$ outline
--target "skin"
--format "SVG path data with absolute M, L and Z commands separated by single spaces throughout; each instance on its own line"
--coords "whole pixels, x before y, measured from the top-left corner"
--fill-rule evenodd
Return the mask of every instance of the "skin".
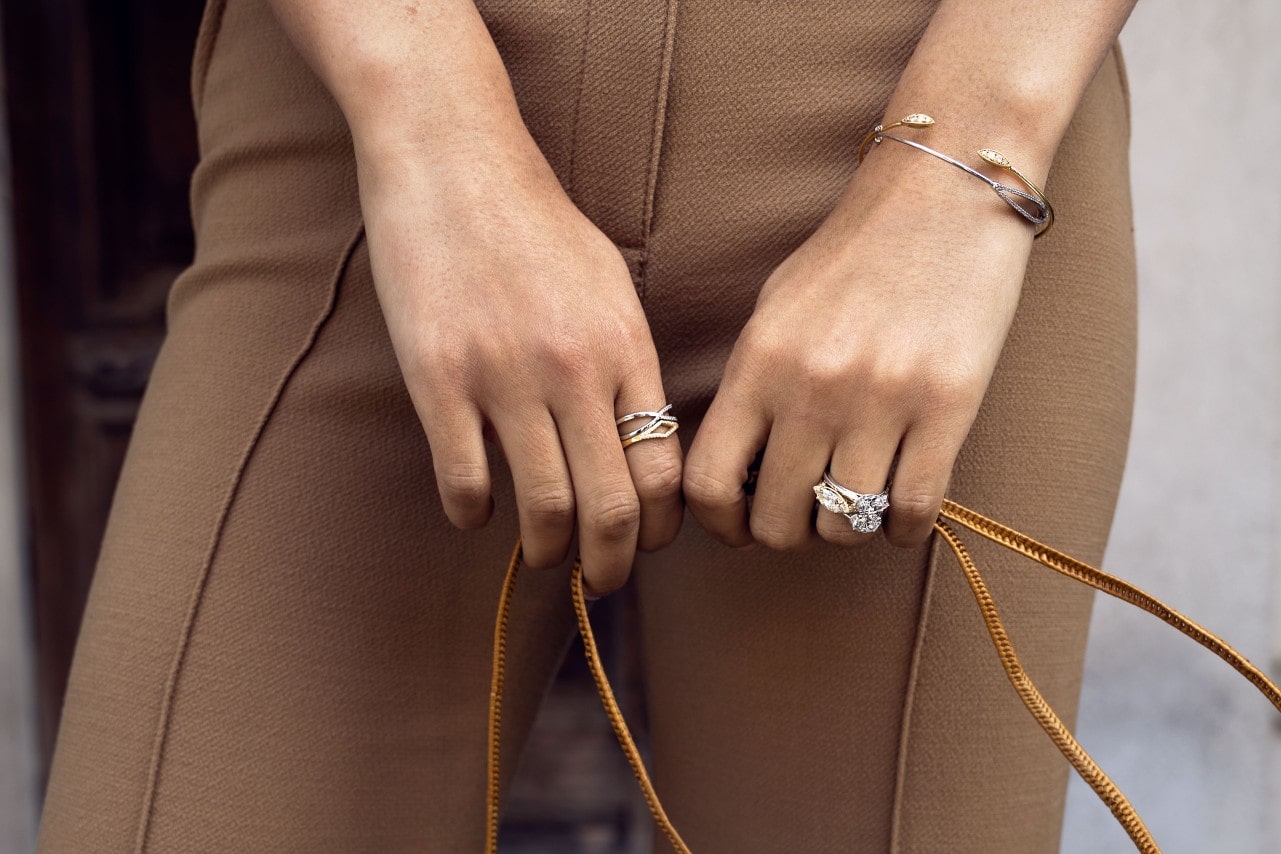
M 801 548 L 816 539 L 855 546 L 883 533 L 892 544 L 910 548 L 926 541 L 940 510 L 954 461 L 978 411 L 1016 309 L 1034 230 L 981 182 L 933 156 L 886 140 L 870 151 L 826 221 L 770 275 L 731 356 L 721 386 L 688 455 L 683 490 L 694 516 L 721 542 L 739 547 L 758 542 L 775 549 Z M 973 156 L 980 146 L 998 149 L 1038 186 L 1043 186 L 1056 149 L 1081 98 L 1134 5 L 1110 0 L 1065 4 L 1045 0 L 942 0 L 914 52 L 884 113 L 886 123 L 923 111 L 939 123 L 928 130 L 894 129 L 1017 187 L 1019 180 Z M 896 452 L 898 459 L 882 532 L 855 533 L 843 516 L 814 509 L 813 487 L 829 462 L 836 481 L 862 493 L 881 491 Z M 749 517 L 741 486 L 747 467 L 760 447 L 766 448 Z M 921 204 L 921 187 L 929 187 L 929 205 Z
M 500 444 L 512 469 L 526 561 L 537 568 L 561 565 L 577 532 L 589 592 L 604 595 L 626 582 L 636 549 L 657 550 L 676 538 L 685 502 L 710 535 L 729 545 L 793 549 L 821 539 L 854 546 L 875 535 L 853 533 L 842 516 L 815 509 L 812 487 L 829 463 L 836 480 L 863 493 L 880 491 L 896 452 L 899 457 L 883 532 L 894 545 L 914 547 L 930 536 L 955 460 L 981 403 L 1018 301 L 1034 231 L 980 182 L 936 158 L 889 140 L 873 147 L 824 223 L 770 275 L 730 357 L 720 388 L 684 462 L 677 441 L 649 441 L 622 450 L 614 417 L 665 402 L 655 347 L 625 264 L 613 243 L 572 204 L 524 125 L 499 55 L 472 0 L 398 3 L 343 0 L 270 0 L 289 36 L 334 96 L 351 128 L 375 286 L 398 361 L 430 445 L 444 511 L 459 528 L 483 527 L 494 510 L 484 438 Z M 902 133 L 979 168 L 976 148 L 996 147 L 1041 187 L 1075 108 L 1133 7 L 1134 0 L 942 0 L 891 97 L 885 121 L 925 111 L 939 124 Z M 750 513 L 741 486 L 759 449 L 765 452 Z M 983 167 L 993 177 L 1019 186 L 1009 174 Z

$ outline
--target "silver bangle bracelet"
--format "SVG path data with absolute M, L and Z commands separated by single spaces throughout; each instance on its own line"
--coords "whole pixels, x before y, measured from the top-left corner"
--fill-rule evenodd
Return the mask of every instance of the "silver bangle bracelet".
M 931 154 L 962 169 L 988 183 L 1001 198 L 1015 210 L 1031 222 L 1039 226 L 1048 221 L 1050 214 L 1048 203 L 1029 193 L 1001 183 L 949 156 L 919 143 L 892 134 L 884 133 L 876 139 L 888 138 L 911 146 Z M 1011 196 L 1018 196 L 1031 202 L 1038 207 L 1038 212 L 1034 214 L 1012 199 Z
M 884 132 L 885 126 L 877 125 L 864 138 L 859 147 L 858 158 L 860 165 L 871 144 L 880 143 L 885 137 L 923 151 L 949 163 L 980 179 L 989 185 L 1001 199 L 1032 224 L 1039 227 L 1034 237 L 1039 237 L 1049 231 L 1055 216 L 1052 207 L 1042 191 L 1016 168 L 1001 153 L 989 148 L 979 149 L 978 154 L 987 162 L 1010 171 L 1018 177 L 1032 192 L 1028 192 L 997 181 L 977 170 L 943 153 L 915 141 Z M 924 114 L 913 114 L 888 126 L 930 127 L 935 123 L 934 119 Z M 1016 201 L 1015 196 L 1036 206 L 1035 212 Z

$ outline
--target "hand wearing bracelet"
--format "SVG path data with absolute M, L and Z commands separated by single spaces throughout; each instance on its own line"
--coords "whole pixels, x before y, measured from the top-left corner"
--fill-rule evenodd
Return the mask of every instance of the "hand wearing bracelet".
M 947 155 L 915 141 L 884 132 L 889 129 L 900 126 L 923 128 L 930 127 L 937 123 L 931 116 L 921 113 L 913 113 L 888 125 L 878 124 L 862 138 L 858 148 L 858 163 L 861 165 L 871 145 L 880 143 L 883 139 L 888 138 L 930 154 L 951 164 L 982 180 L 994 189 L 999 197 L 1030 222 L 1039 227 L 1033 237 L 1041 237 L 1049 231 L 1053 224 L 1054 215 L 1052 207 L 1040 188 L 1015 167 L 1002 153 L 990 148 L 980 148 L 977 154 L 987 162 L 1011 172 L 1021 180 L 1033 193 L 1029 193 L 994 180 L 981 172 Z M 1018 203 L 1014 197 L 1018 197 L 1031 202 L 1038 209 L 1035 213 Z

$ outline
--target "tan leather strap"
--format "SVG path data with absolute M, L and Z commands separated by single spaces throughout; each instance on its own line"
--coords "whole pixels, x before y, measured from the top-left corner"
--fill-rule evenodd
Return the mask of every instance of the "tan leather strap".
M 1078 773 L 1108 807 L 1141 853 L 1160 854 L 1160 849 L 1129 801 L 1074 738 L 1023 670 L 1000 617 L 997 606 L 973 558 L 945 518 L 1063 574 L 1141 608 L 1163 620 L 1222 658 L 1254 685 L 1281 712 L 1281 689 L 1231 646 L 1190 619 L 1135 586 L 1050 547 L 946 498 L 934 527 L 955 554 L 973 592 L 1006 674 L 1030 713 Z M 606 713 L 643 792 L 655 822 L 679 854 L 690 852 L 664 811 L 613 694 L 596 649 L 583 592 L 581 559 L 575 561 L 572 578 L 573 601 L 589 664 Z M 486 853 L 496 854 L 499 804 L 499 752 L 501 744 L 501 713 L 507 625 L 512 593 L 521 561 L 520 541 L 516 543 L 503 587 L 496 624 L 489 720 Z

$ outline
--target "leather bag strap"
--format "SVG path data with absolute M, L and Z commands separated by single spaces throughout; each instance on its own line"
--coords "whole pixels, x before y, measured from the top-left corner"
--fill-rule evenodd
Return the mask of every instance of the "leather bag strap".
M 1134 585 L 1046 545 L 954 501 L 945 499 L 934 529 L 954 552 L 974 595 L 1002 665 L 1016 693 L 1049 738 L 1114 815 L 1141 853 L 1160 854 L 1161 850 L 1127 798 L 1083 748 L 1051 708 L 1022 667 L 993 598 L 977 565 L 951 523 L 968 529 L 1060 573 L 1149 612 L 1216 654 L 1255 686 L 1281 712 L 1281 689 L 1233 647 L 1189 618 Z M 607 716 L 643 793 L 655 823 L 678 854 L 691 853 L 664 810 L 614 696 L 595 644 L 582 585 L 582 558 L 575 560 L 572 577 L 573 603 L 588 662 Z M 505 656 L 511 598 L 522 559 L 519 539 L 513 552 L 501 594 L 496 624 L 489 707 L 486 854 L 496 854 L 499 819 L 499 761 Z

